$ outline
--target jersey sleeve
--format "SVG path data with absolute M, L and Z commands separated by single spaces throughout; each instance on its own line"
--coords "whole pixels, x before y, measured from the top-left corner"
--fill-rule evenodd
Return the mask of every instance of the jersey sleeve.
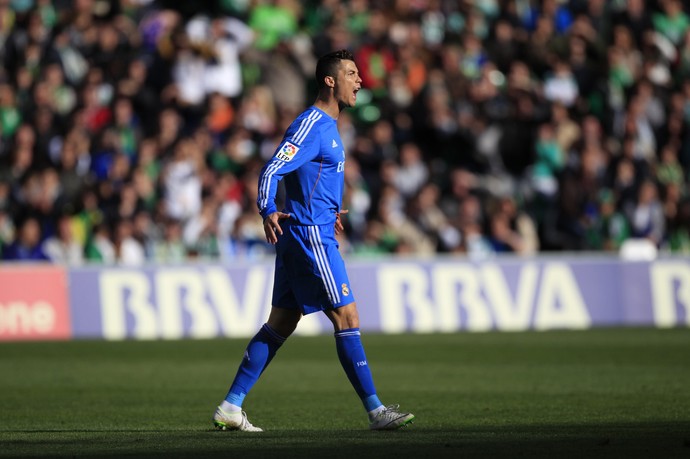
M 320 147 L 320 135 L 318 129 L 310 129 L 306 135 L 298 137 L 299 129 L 295 135 L 286 134 L 273 156 L 262 168 L 259 179 L 257 202 L 257 206 L 261 215 L 264 219 L 269 215 L 277 211 L 275 200 L 278 184 L 284 176 L 296 170 L 304 164 L 313 159 L 318 155 Z

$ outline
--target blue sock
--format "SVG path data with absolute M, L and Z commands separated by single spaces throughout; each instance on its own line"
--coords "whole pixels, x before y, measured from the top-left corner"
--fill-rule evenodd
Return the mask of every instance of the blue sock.
M 335 333 L 336 345 L 337 353 L 342 366 L 347 376 L 363 404 L 368 413 L 382 405 L 376 394 L 376 391 L 372 377 L 361 340 L 359 328 L 352 328 L 339 331 Z
M 226 396 L 225 400 L 234 405 L 241 407 L 245 397 L 268 365 L 286 338 L 279 335 L 267 324 L 264 324 L 257 334 L 252 338 L 247 347 L 245 353 L 234 380 Z

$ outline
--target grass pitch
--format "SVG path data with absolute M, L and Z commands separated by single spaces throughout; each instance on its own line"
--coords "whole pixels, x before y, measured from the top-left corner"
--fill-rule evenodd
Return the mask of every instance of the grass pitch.
M 399 403 L 418 417 L 411 427 L 395 432 L 369 432 L 363 410 L 338 363 L 332 336 L 293 337 L 286 343 L 244 404 L 251 421 L 267 430 L 259 434 L 214 431 L 210 419 L 216 405 L 224 396 L 248 340 L 117 342 L 85 341 L 50 343 L 0 343 L 0 457 L 131 457 L 344 458 L 587 457 L 632 457 L 659 458 L 690 457 L 690 330 L 602 329 L 578 332 L 553 332 L 415 335 L 364 335 L 363 339 L 378 390 L 384 403 Z

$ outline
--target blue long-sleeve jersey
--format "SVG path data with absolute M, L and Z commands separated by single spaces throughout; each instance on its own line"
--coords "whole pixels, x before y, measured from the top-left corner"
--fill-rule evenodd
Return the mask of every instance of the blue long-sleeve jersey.
M 275 197 L 278 184 L 284 177 L 286 190 L 286 202 L 283 212 L 291 214 L 289 223 L 301 225 L 317 225 L 334 224 L 337 213 L 341 208 L 344 180 L 345 151 L 337 127 L 337 121 L 318 108 L 311 106 L 297 117 L 288 128 L 273 157 L 266 164 L 260 173 L 257 205 L 263 218 L 276 211 Z

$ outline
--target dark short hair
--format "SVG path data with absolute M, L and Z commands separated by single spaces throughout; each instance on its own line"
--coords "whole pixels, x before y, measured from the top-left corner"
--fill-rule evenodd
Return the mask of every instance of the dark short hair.
M 326 76 L 331 76 L 335 77 L 339 68 L 341 61 L 346 60 L 354 61 L 354 56 L 350 51 L 343 49 L 331 52 L 320 57 L 316 66 L 315 75 L 317 82 L 317 86 L 320 91 L 325 85 L 324 80 Z

